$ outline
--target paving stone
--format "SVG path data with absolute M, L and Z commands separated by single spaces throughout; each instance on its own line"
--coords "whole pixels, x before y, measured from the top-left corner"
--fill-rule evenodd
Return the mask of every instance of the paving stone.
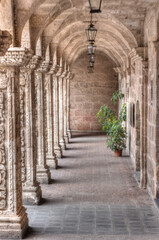
M 60 184 L 42 185 L 43 195 L 46 200 L 43 205 L 35 206 L 27 206 L 27 210 L 31 229 L 26 239 L 31 239 L 32 234 L 37 239 L 45 239 L 50 234 L 48 239 L 73 240 L 97 239 L 108 240 L 159 240 L 159 218 L 151 199 L 146 191 L 139 188 L 133 177 L 133 169 L 129 157 L 115 158 L 111 152 L 105 148 L 105 137 L 99 135 L 90 137 L 86 136 L 76 138 L 72 138 L 71 150 L 63 152 L 68 158 L 59 159 L 59 163 L 62 167 L 55 171 L 52 170 L 52 175 Z M 131 195 L 128 189 L 133 186 Z M 82 151 L 77 148 L 82 145 Z M 43 238 L 40 237 L 39 233 L 43 234 Z M 122 174 L 124 168 L 124 181 Z M 52 200 L 57 199 L 56 202 Z

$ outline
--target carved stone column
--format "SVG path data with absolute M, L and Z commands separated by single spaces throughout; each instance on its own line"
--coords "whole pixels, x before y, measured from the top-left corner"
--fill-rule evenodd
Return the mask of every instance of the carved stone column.
M 63 100 L 64 116 L 64 135 L 65 143 L 68 143 L 69 142 L 69 138 L 67 130 L 67 109 L 68 111 L 67 106 L 67 77 L 70 75 L 66 75 L 66 76 L 63 80 Z
M 54 152 L 54 138 L 53 119 L 53 94 L 52 77 L 51 72 L 46 74 L 45 75 L 45 98 L 44 96 L 45 102 L 45 116 L 46 120 L 45 122 L 46 144 L 46 161 L 48 166 L 52 167 L 57 168 L 58 161 L 57 160 L 56 155 Z
M 65 70 L 61 75 L 60 73 L 58 77 L 59 87 L 59 140 L 61 148 L 64 150 L 66 149 L 66 145 L 64 137 L 64 106 L 63 91 L 63 80 L 66 74 Z M 61 72 L 61 69 L 60 70 Z
M 13 238 L 18 239 L 24 236 L 28 226 L 28 222 L 27 215 L 25 209 L 22 205 L 22 192 L 21 169 L 21 152 L 20 129 L 20 118 L 19 75 L 19 66 L 27 63 L 27 58 L 29 54 L 27 50 L 19 48 L 11 48 L 6 54 L 3 58 L 0 58 L 0 238 Z
M 62 149 L 59 143 L 59 94 L 58 79 L 58 75 L 56 75 L 56 70 L 57 72 L 56 65 L 53 70 L 53 115 L 54 131 L 54 150 L 57 156 L 57 157 L 61 158 L 62 156 Z
M 40 202 L 42 193 L 39 184 L 36 179 L 36 157 L 34 149 L 34 140 L 35 140 L 33 132 L 34 131 L 33 120 L 33 71 L 36 66 L 37 59 L 35 55 L 31 60 L 30 64 L 25 67 L 22 67 L 20 71 L 20 112 L 21 134 L 21 149 L 22 155 L 21 153 L 22 171 L 22 178 L 23 188 L 22 186 L 23 194 L 23 203 L 28 204 L 39 204 Z
M 69 138 L 71 138 L 70 122 L 70 80 L 72 77 L 70 73 L 69 72 L 67 79 L 67 133 Z
M 45 138 L 44 123 L 44 78 L 43 73 L 46 71 L 43 69 L 43 65 L 41 65 L 41 67 L 35 71 L 35 96 L 34 102 L 36 115 L 35 118 L 36 123 L 37 141 L 37 157 L 36 155 L 37 161 L 37 180 L 41 183 L 49 183 L 51 178 L 51 174 L 49 168 L 46 164 Z

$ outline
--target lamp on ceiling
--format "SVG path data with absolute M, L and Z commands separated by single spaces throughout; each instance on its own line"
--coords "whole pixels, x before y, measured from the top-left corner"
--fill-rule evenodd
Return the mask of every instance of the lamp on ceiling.
M 90 9 L 90 13 L 101 13 L 101 10 L 102 0 L 88 0 L 89 2 Z
M 90 59 L 89 64 L 89 68 L 94 68 L 94 61 L 93 63 Z
M 95 47 L 94 43 L 89 43 L 91 44 L 87 46 L 88 50 L 88 55 L 90 55 L 94 54 L 95 56 L 96 45 Z
M 92 54 L 90 56 L 90 62 L 94 64 L 95 62 L 95 56 L 96 55 Z
M 91 13 L 90 25 L 89 25 L 87 30 L 86 28 L 86 33 L 87 39 L 89 42 L 94 43 L 95 41 L 96 36 L 97 34 L 97 30 L 94 25 L 92 21 L 92 15 Z

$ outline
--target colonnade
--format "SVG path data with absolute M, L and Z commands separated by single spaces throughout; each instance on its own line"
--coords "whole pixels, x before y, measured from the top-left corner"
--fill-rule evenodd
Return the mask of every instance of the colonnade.
M 0 236 L 7 237 L 11 235 L 15 238 L 22 237 L 27 229 L 28 221 L 26 211 L 22 204 L 39 204 L 42 197 L 42 193 L 40 183 L 49 183 L 51 179 L 50 167 L 58 168 L 58 158 L 62 156 L 70 137 L 71 133 L 69 126 L 69 105 L 70 107 L 69 96 L 70 80 L 72 76 L 68 66 L 60 61 L 59 66 L 55 60 L 54 62 L 44 60 L 39 56 L 33 56 L 31 52 L 25 48 L 10 48 L 5 56 L 1 57 L 0 62 L 0 191 Z

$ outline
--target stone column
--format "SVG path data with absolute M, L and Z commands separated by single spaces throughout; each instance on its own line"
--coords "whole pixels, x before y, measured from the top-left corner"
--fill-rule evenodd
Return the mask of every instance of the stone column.
M 40 202 L 42 193 L 39 184 L 36 179 L 36 161 L 34 147 L 34 137 L 33 130 L 34 132 L 33 121 L 33 102 L 32 104 L 33 98 L 33 75 L 32 73 L 35 66 L 35 61 L 34 56 L 33 58 L 29 65 L 25 67 L 22 67 L 20 71 L 20 113 L 21 135 L 21 152 L 22 174 L 22 178 L 23 188 L 22 186 L 23 194 L 23 203 L 28 204 L 39 204 Z
M 67 123 L 67 133 L 69 138 L 71 138 L 70 122 L 70 79 L 72 78 L 70 74 L 70 72 L 67 78 L 67 121 L 66 119 Z
M 21 153 L 20 130 L 20 112 L 19 89 L 19 66 L 25 64 L 27 59 L 28 54 L 27 50 L 19 48 L 11 48 L 6 54 L 3 58 L 0 58 L 0 239 L 4 238 L 9 239 L 11 238 L 18 239 L 23 237 L 26 231 L 28 226 L 28 222 L 27 215 L 25 209 L 22 205 L 22 192 L 21 169 Z
M 49 168 L 46 164 L 46 159 L 45 144 L 45 140 L 44 121 L 44 78 L 43 74 L 44 72 L 42 64 L 41 67 L 35 71 L 35 80 L 34 78 L 35 94 L 34 103 L 36 115 L 35 116 L 36 125 L 37 139 L 37 153 L 36 151 L 37 157 L 36 155 L 37 161 L 37 180 L 41 183 L 49 183 L 51 179 L 51 174 Z
M 64 135 L 65 143 L 68 143 L 69 141 L 69 139 L 67 129 L 67 109 L 68 111 L 67 106 L 67 75 L 63 80 L 63 101 L 64 115 Z
M 54 150 L 57 156 L 57 157 L 61 158 L 62 156 L 62 151 L 61 147 L 59 143 L 59 95 L 58 80 L 58 76 L 56 74 L 56 66 L 53 70 L 53 116 L 54 132 Z
M 64 150 L 66 149 L 66 145 L 64 137 L 64 106 L 63 91 L 63 80 L 65 76 L 66 72 L 64 71 L 61 75 L 60 74 L 58 78 L 59 84 L 59 140 L 61 148 Z
M 44 99 L 46 100 L 45 103 L 45 109 L 46 125 L 45 129 L 46 135 L 46 161 L 48 166 L 52 167 L 57 168 L 57 164 L 58 164 L 57 160 L 56 155 L 54 152 L 54 137 L 53 120 L 53 91 L 52 80 L 52 76 L 50 73 L 46 73 L 48 74 L 45 74 L 45 95 Z

